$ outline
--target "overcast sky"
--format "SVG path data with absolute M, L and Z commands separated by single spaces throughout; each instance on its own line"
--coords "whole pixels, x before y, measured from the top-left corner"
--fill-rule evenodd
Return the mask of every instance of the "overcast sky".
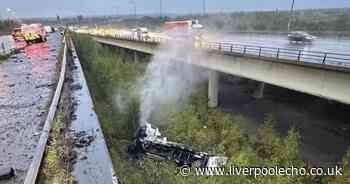
M 91 15 L 116 14 L 117 12 L 120 14 L 133 14 L 133 9 L 132 0 L 0 0 L 0 11 L 2 16 L 7 16 L 6 9 L 10 8 L 15 12 L 17 17 L 43 17 L 54 16 L 58 14 L 62 16 L 74 16 L 78 14 Z M 206 0 L 207 8 L 207 12 L 234 11 L 269 10 L 282 9 L 289 9 L 292 0 Z M 163 0 L 163 11 L 169 13 L 195 13 L 202 12 L 202 0 Z M 327 8 L 350 7 L 350 0 L 296 0 L 296 9 L 323 8 Z M 143 14 L 152 14 L 159 13 L 159 4 L 160 0 L 135 0 L 137 7 L 137 12 Z

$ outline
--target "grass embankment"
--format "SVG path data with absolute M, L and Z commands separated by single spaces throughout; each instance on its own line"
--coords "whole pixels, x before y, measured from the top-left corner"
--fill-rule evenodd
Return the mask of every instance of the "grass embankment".
M 0 20 L 0 36 L 2 32 L 10 32 L 10 31 L 13 27 L 18 26 L 18 23 L 12 20 Z
M 139 101 L 136 83 L 138 78 L 142 75 L 145 65 L 132 62 L 131 56 L 125 55 L 124 51 L 104 47 L 85 36 L 75 36 L 75 42 L 93 97 L 97 113 L 106 139 L 116 172 L 123 184 L 136 184 L 143 183 L 147 184 L 210 183 L 232 183 L 243 184 L 248 183 L 275 184 L 291 184 L 330 183 L 334 184 L 349 181 L 349 168 L 346 176 L 335 178 L 331 177 L 291 176 L 268 176 L 255 178 L 251 176 L 198 177 L 194 176 L 184 177 L 176 175 L 176 169 L 173 163 L 147 159 L 141 164 L 128 160 L 126 153 L 126 147 L 130 141 L 137 126 L 136 122 L 139 106 Z M 162 129 L 163 134 L 172 140 L 191 145 L 196 149 L 229 157 L 228 165 L 247 167 L 247 166 L 260 167 L 291 167 L 307 167 L 306 163 L 300 159 L 298 155 L 299 136 L 293 129 L 289 131 L 287 136 L 281 137 L 274 129 L 274 119 L 268 115 L 264 124 L 255 135 L 248 135 L 244 128 L 246 120 L 242 117 L 222 112 L 220 110 L 207 108 L 207 101 L 206 94 L 200 92 L 193 95 L 189 101 L 180 112 L 173 113 L 161 121 L 168 122 Z M 348 163 L 345 159 L 344 164 L 348 168 Z
M 10 56 L 9 54 L 3 55 L 0 54 L 0 64 L 4 61 L 8 59 Z
M 45 151 L 45 157 L 43 161 L 39 176 L 38 183 L 41 184 L 51 184 L 55 183 L 60 184 L 73 184 L 75 179 L 70 175 L 71 167 L 70 163 L 69 165 L 71 148 L 70 147 L 71 144 L 68 136 L 66 131 L 69 120 L 68 121 L 69 112 L 67 115 L 66 104 L 61 103 L 60 108 L 54 120 L 48 144 Z

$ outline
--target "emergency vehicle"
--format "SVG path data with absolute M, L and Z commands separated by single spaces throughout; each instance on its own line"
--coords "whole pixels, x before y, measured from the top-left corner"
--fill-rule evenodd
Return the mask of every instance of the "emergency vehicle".
M 46 40 L 46 32 L 44 28 L 41 24 L 32 24 L 28 25 L 24 24 L 19 28 L 15 28 L 12 33 L 13 38 L 16 42 L 19 41 L 24 41 L 28 44 L 43 42 L 47 41 Z

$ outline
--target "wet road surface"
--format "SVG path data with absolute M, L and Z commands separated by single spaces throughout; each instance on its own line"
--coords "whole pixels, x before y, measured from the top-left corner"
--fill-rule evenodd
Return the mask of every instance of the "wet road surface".
M 37 143 L 39 139 L 48 108 L 56 83 L 56 70 L 57 58 L 61 45 L 61 35 L 54 33 L 48 36 L 48 42 L 35 44 L 29 46 L 19 53 L 13 56 L 6 61 L 0 64 L 0 152 L 0 168 L 7 167 L 15 167 L 18 176 L 11 180 L 5 181 L 0 181 L 0 184 L 15 183 L 23 183 L 24 177 L 34 155 Z

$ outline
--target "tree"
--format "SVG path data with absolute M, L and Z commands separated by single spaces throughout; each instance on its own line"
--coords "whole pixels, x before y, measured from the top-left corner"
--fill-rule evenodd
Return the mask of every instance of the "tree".
M 334 23 L 334 29 L 338 31 L 344 31 L 348 30 L 350 24 L 349 21 L 349 17 L 345 14 L 343 14 L 339 16 Z

